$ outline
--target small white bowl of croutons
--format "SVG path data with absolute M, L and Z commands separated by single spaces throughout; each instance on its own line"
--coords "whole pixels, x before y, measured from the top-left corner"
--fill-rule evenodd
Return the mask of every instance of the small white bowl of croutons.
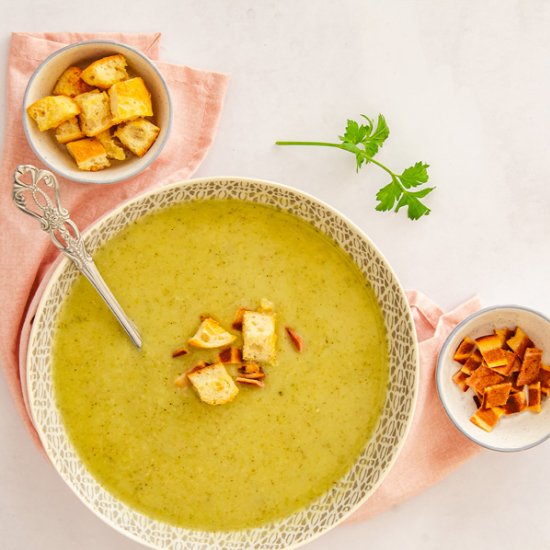
M 436 371 L 436 384 L 441 401 L 449 417 L 458 429 L 474 442 L 489 449 L 508 452 L 526 450 L 550 438 L 550 319 L 533 310 L 518 306 L 498 306 L 484 309 L 469 316 L 452 331 L 444 344 L 440 353 Z
M 23 126 L 28 142 L 38 158 L 54 172 L 76 182 L 106 184 L 126 180 L 140 173 L 156 159 L 165 145 L 170 130 L 172 115 L 170 95 L 167 84 L 157 67 L 146 56 L 129 46 L 111 41 L 93 40 L 69 45 L 53 53 L 36 69 L 27 86 L 23 106 Z

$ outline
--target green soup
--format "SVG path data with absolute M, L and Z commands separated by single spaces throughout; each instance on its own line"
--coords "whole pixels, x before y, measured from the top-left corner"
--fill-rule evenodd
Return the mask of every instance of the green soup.
M 388 376 L 387 342 L 382 316 L 373 292 L 355 264 L 337 245 L 310 225 L 291 215 L 265 206 L 232 200 L 190 202 L 147 215 L 120 233 L 96 253 L 95 260 L 110 287 L 141 332 L 144 347 L 137 351 L 88 282 L 80 276 L 70 291 L 59 315 L 53 354 L 56 397 L 69 437 L 87 468 L 106 489 L 133 508 L 153 518 L 187 528 L 217 530 L 248 528 L 287 516 L 319 497 L 349 470 L 370 437 L 383 406 Z M 172 358 L 171 353 L 195 333 L 201 314 L 211 314 L 228 329 L 238 307 L 256 308 L 263 297 L 274 303 L 277 316 L 277 364 L 266 367 L 265 388 L 242 386 L 234 402 L 217 407 L 202 403 L 191 388 L 177 388 L 173 379 L 200 360 L 213 360 L 217 350 L 192 350 L 184 357 Z M 304 339 L 304 351 L 297 353 L 283 327 L 290 326 Z

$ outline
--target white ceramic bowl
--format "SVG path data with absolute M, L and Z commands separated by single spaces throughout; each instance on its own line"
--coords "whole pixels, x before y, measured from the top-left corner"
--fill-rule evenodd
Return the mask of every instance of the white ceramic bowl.
M 63 259 L 53 273 L 38 307 L 30 335 L 27 359 L 27 381 L 29 402 L 35 424 L 46 451 L 57 471 L 83 502 L 100 517 L 119 531 L 153 548 L 180 550 L 202 548 L 230 548 L 234 550 L 247 548 L 276 549 L 297 547 L 317 537 L 343 520 L 361 505 L 377 488 L 391 468 L 403 444 L 411 423 L 417 394 L 418 362 L 415 331 L 406 297 L 389 265 L 371 241 L 353 224 L 331 208 L 310 196 L 285 186 L 260 180 L 239 178 L 209 178 L 174 184 L 141 196 L 118 208 L 95 224 L 85 235 L 86 246 L 91 253 L 120 231 L 147 213 L 187 201 L 217 199 L 239 199 L 277 207 L 309 222 L 337 242 L 354 260 L 375 292 L 384 318 L 388 336 L 389 358 L 389 378 L 385 404 L 375 431 L 350 471 L 326 493 L 307 507 L 282 520 L 253 529 L 225 532 L 210 532 L 182 529 L 150 519 L 125 505 L 103 489 L 85 468 L 68 439 L 56 403 L 50 364 L 55 321 L 66 293 L 79 275 L 71 262 Z
M 30 79 L 25 92 L 23 103 L 23 126 L 27 140 L 37 157 L 55 173 L 76 182 L 106 184 L 129 179 L 144 170 L 157 158 L 164 146 L 170 131 L 172 116 L 171 102 L 168 87 L 163 77 L 152 61 L 138 51 L 124 44 L 109 41 L 93 40 L 69 45 L 53 53 L 40 64 Z M 42 97 L 50 95 L 57 80 L 64 70 L 73 65 L 82 66 L 107 55 L 118 54 L 123 54 L 127 59 L 129 72 L 133 75 L 142 77 L 152 97 L 154 116 L 152 120 L 161 130 L 155 142 L 147 153 L 141 159 L 130 154 L 125 161 L 113 161 L 112 166 L 103 170 L 92 172 L 80 171 L 64 146 L 57 143 L 51 131 L 41 132 L 26 112 L 27 107 Z
M 550 320 L 538 312 L 519 306 L 500 306 L 484 309 L 471 315 L 456 327 L 447 339 L 440 353 L 436 373 L 437 389 L 443 405 L 449 417 L 459 430 L 476 443 L 489 449 L 508 452 L 525 450 L 546 440 L 550 435 L 550 405 L 547 401 L 542 403 L 542 412 L 534 413 L 527 411 L 518 414 L 501 417 L 498 423 L 491 432 L 486 432 L 468 420 L 477 409 L 473 399 L 472 391 L 463 392 L 452 382 L 452 377 L 461 365 L 453 360 L 453 354 L 464 337 L 476 338 L 491 333 L 496 329 L 520 326 L 528 335 L 538 348 L 543 350 L 543 363 L 550 363 Z

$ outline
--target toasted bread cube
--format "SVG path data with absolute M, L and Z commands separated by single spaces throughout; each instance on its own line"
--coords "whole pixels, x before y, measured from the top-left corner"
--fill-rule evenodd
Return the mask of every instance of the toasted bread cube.
M 469 376 L 482 364 L 483 360 L 482 356 L 478 349 L 476 349 L 465 362 L 462 368 L 462 372 Z
M 530 347 L 534 347 L 533 343 L 520 327 L 517 327 L 513 337 L 507 340 L 507 344 L 511 350 L 512 350 L 518 355 L 521 360 L 523 360 L 526 349 Z
M 122 54 L 116 54 L 99 59 L 92 63 L 83 70 L 80 76 L 84 82 L 92 86 L 104 89 L 107 89 L 116 83 L 128 78 L 128 74 L 126 70 L 127 62 L 125 58 Z
M 237 338 L 227 331 L 214 319 L 210 317 L 203 318 L 199 327 L 193 336 L 188 341 L 189 344 L 195 347 L 203 349 L 210 349 L 228 346 Z
M 77 116 L 70 119 L 60 124 L 55 130 L 55 136 L 57 141 L 62 144 L 81 139 L 85 137 L 85 135 L 82 131 L 79 124 Z
M 80 106 L 72 99 L 65 96 L 46 96 L 35 102 L 27 108 L 27 113 L 37 124 L 40 131 L 45 131 L 58 126 L 62 123 L 72 118 L 80 113 Z
M 238 388 L 233 380 L 226 370 L 224 365 L 220 363 L 206 366 L 191 370 L 187 376 L 202 401 L 211 405 L 220 405 L 228 403 L 233 400 L 238 393 Z
M 509 396 L 506 403 L 503 408 L 505 414 L 508 415 L 517 413 L 521 412 L 525 410 L 527 406 L 527 400 L 525 392 L 521 390 L 521 392 L 514 393 Z
M 519 358 L 515 353 L 508 350 L 502 350 L 506 357 L 507 361 L 506 365 L 501 366 L 497 367 L 493 367 L 494 371 L 505 376 L 509 376 L 513 372 L 519 371 L 520 365 L 521 364 Z
M 464 392 L 468 390 L 469 386 L 466 381 L 467 380 L 469 375 L 465 374 L 462 369 L 460 369 L 453 375 L 452 379 L 459 388 Z
M 507 355 L 507 351 L 500 348 L 495 348 L 497 349 L 492 349 L 481 352 L 484 359 L 487 365 L 491 368 L 507 366 L 509 362 Z
M 106 92 L 93 91 L 74 97 L 81 109 L 80 120 L 81 127 L 84 133 L 90 137 L 94 137 L 103 132 L 112 126 L 113 122 L 110 110 L 108 96 Z
M 483 394 L 486 387 L 504 382 L 504 377 L 495 372 L 484 364 L 482 364 L 479 368 L 474 371 L 471 376 L 467 379 L 466 383 L 478 393 Z
M 502 348 L 506 348 L 506 341 L 512 337 L 515 331 L 509 328 L 505 328 L 503 329 L 496 329 L 494 334 L 498 336 Z
M 541 383 L 541 387 L 543 390 L 546 389 L 550 389 L 550 366 L 542 364 L 539 373 L 539 379 Z
M 527 409 L 533 412 L 537 413 L 541 412 L 541 405 L 542 401 L 541 392 L 541 385 L 540 381 L 535 382 L 537 383 L 529 384 L 527 392 L 528 394 L 528 404 Z
M 275 346 L 276 342 L 275 323 L 275 314 L 266 312 L 245 311 L 243 315 L 243 359 L 247 361 L 258 361 L 262 362 L 273 363 L 275 359 Z
M 111 110 L 115 124 L 153 115 L 151 96 L 141 77 L 137 77 L 115 84 L 110 87 L 109 91 Z
M 138 119 L 123 125 L 120 125 L 115 132 L 115 136 L 121 141 L 123 145 L 138 157 L 142 157 L 150 148 L 158 136 L 160 129 L 148 120 L 142 119 Z
M 125 160 L 126 154 L 124 150 L 121 146 L 117 144 L 109 129 L 107 129 L 96 136 L 98 140 L 104 147 L 107 153 L 108 158 L 118 160 Z
M 105 150 L 105 149 L 98 140 L 89 138 L 67 143 L 66 147 L 71 155 L 75 160 L 79 169 L 87 171 L 96 171 L 111 166 Z
M 81 79 L 82 70 L 79 67 L 73 66 L 65 70 L 59 78 L 56 83 L 53 90 L 53 95 L 64 95 L 73 98 L 78 95 L 91 91 L 92 88 Z
M 517 382 L 518 386 L 527 385 L 534 383 L 538 380 L 539 372 L 542 365 L 542 350 L 535 348 L 527 348 L 525 352 L 523 362 L 522 362 Z
M 474 340 L 467 336 L 462 340 L 454 354 L 453 359 L 454 360 L 462 364 L 464 364 L 476 348 L 476 344 Z
M 509 397 L 512 386 L 512 382 L 504 382 L 502 383 L 486 387 L 484 393 L 482 408 L 486 409 L 505 405 Z
M 475 341 L 482 355 L 492 350 L 499 349 L 502 347 L 501 340 L 497 334 L 493 333 L 493 334 L 483 336 L 476 339 Z
M 492 430 L 497 423 L 500 417 L 504 412 L 503 408 L 496 407 L 489 409 L 478 409 L 469 420 L 479 427 L 488 432 L 492 431 Z
M 473 400 L 477 408 L 481 408 L 482 404 L 482 400 L 478 395 L 474 393 L 473 398 Z

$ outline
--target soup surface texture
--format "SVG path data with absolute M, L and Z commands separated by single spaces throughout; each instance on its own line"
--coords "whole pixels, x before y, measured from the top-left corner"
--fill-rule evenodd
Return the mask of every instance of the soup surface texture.
M 133 508 L 153 518 L 188 528 L 211 530 L 239 529 L 257 526 L 296 512 L 326 491 L 349 470 L 370 437 L 384 403 L 388 374 L 387 342 L 382 316 L 373 292 L 355 264 L 337 245 L 302 219 L 266 206 L 233 200 L 209 200 L 182 204 L 149 214 L 119 233 L 96 253 L 95 260 L 103 276 L 140 331 L 144 341 L 141 351 L 135 348 L 87 281 L 80 276 L 67 296 L 58 319 L 53 355 L 56 398 L 69 436 L 86 467 L 107 490 Z M 232 403 L 215 407 L 201 402 L 192 388 L 177 388 L 173 380 L 200 360 L 213 360 L 218 350 L 196 350 L 175 359 L 170 355 L 193 335 L 203 314 L 213 315 L 228 330 L 238 307 L 257 308 L 263 297 L 273 302 L 277 316 L 277 364 L 266 367 L 265 388 L 239 385 L 240 392 Z M 283 327 L 290 326 L 304 339 L 304 351 L 297 353 Z

